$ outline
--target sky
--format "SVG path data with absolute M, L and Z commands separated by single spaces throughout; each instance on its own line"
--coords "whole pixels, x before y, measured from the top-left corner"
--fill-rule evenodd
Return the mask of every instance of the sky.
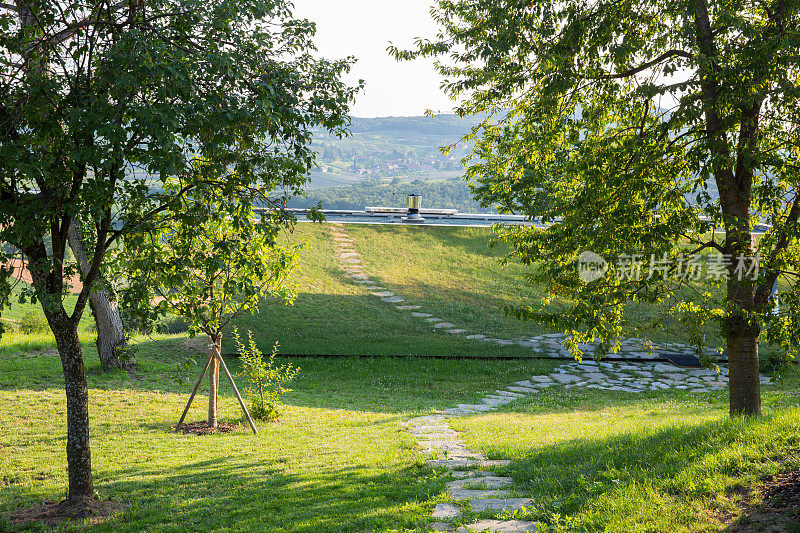
M 357 96 L 351 111 L 352 116 L 363 117 L 423 115 L 427 109 L 447 113 L 452 111 L 453 103 L 440 89 L 441 77 L 434 69 L 432 60 L 424 59 L 400 62 L 390 57 L 386 50 L 390 42 L 401 48 L 412 48 L 414 37 L 433 37 L 437 27 L 430 16 L 431 0 L 294 0 L 296 17 L 309 19 L 317 24 L 316 41 L 320 56 L 335 59 L 353 55 L 359 60 L 345 80 L 354 85 L 360 79 L 365 79 L 365 88 Z

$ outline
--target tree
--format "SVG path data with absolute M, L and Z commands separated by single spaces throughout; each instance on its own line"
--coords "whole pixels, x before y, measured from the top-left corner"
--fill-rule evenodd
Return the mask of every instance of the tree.
M 128 357 L 124 364 L 121 356 L 127 346 L 127 342 L 123 322 L 119 312 L 116 296 L 110 284 L 103 276 L 99 276 L 95 283 L 95 287 L 89 295 L 89 304 L 95 321 L 97 332 L 96 348 L 103 369 L 121 368 L 126 364 L 133 365 L 134 361 Z M 90 268 L 90 263 L 84 249 L 81 233 L 78 228 L 78 224 L 74 220 L 68 231 L 68 242 L 74 256 L 80 272 L 85 277 Z
M 88 393 L 77 326 L 96 281 L 103 272 L 106 256 L 123 235 L 136 230 L 160 213 L 172 212 L 182 196 L 201 184 L 244 198 L 256 198 L 263 191 L 276 191 L 262 202 L 279 208 L 285 198 L 301 192 L 315 157 L 309 147 L 312 126 L 340 133 L 347 123 L 346 110 L 354 90 L 339 81 L 351 61 L 330 61 L 312 58 L 314 24 L 293 18 L 284 0 L 57 0 L 16 0 L 15 4 L 0 3 L 0 241 L 9 243 L 26 255 L 34 281 L 29 296 L 40 303 L 55 338 L 62 364 L 67 402 L 67 456 L 70 500 L 86 500 L 93 495 L 88 417 Z M 74 305 L 67 309 L 65 277 L 73 268 L 64 261 L 69 229 L 79 216 L 89 268 L 82 272 L 83 287 Z M 209 162 L 226 181 L 192 181 L 197 157 Z M 7 305 L 10 298 L 9 271 L 2 270 L 0 303 Z M 175 191 L 164 186 L 173 177 L 182 178 L 183 187 Z
M 762 334 L 787 346 L 798 337 L 797 290 L 799 191 L 800 60 L 799 3 L 793 0 L 724 3 L 695 0 L 691 2 L 610 0 L 579 2 L 439 0 L 432 13 L 442 29 L 435 38 L 418 41 L 414 51 L 389 48 L 399 59 L 450 54 L 436 63 L 450 95 L 461 100 L 456 112 L 462 116 L 485 112 L 490 115 L 464 141 L 475 141 L 466 176 L 483 205 L 496 203 L 503 209 L 539 218 L 549 225 L 543 230 L 515 228 L 504 230 L 498 238 L 512 244 L 516 256 L 535 266 L 532 278 L 575 303 L 558 319 L 532 306 L 511 311 L 521 318 L 546 318 L 575 332 L 574 341 L 601 338 L 606 349 L 613 349 L 625 325 L 623 307 L 627 301 L 668 301 L 683 285 L 676 266 L 680 258 L 721 257 L 727 277 L 720 299 L 711 286 L 690 286 L 703 294 L 692 301 L 677 302 L 672 311 L 701 320 L 717 320 L 724 332 L 730 364 L 730 414 L 760 414 L 758 339 Z M 621 276 L 620 259 L 633 254 L 670 261 L 669 278 L 631 279 Z M 580 282 L 576 266 L 582 251 L 591 251 L 611 261 L 607 276 L 589 283 Z M 771 317 L 770 291 L 781 275 L 792 279 L 791 288 L 781 295 L 790 313 Z M 762 258 L 758 276 L 737 276 L 738 259 L 758 255 Z M 751 228 L 758 220 L 772 227 L 757 243 Z
M 201 332 L 208 336 L 210 353 L 203 375 L 208 369 L 209 379 L 208 427 L 218 427 L 217 402 L 220 364 L 225 365 L 220 352 L 223 332 L 230 322 L 244 312 L 255 312 L 261 302 L 268 298 L 291 302 L 293 295 L 286 282 L 298 253 L 299 246 L 282 246 L 277 242 L 282 230 L 291 227 L 292 219 L 280 213 L 256 217 L 250 201 L 241 201 L 229 191 L 201 184 L 166 211 L 154 216 L 139 230 L 123 237 L 123 246 L 115 253 L 120 274 L 126 275 L 128 285 L 122 294 L 128 308 L 135 308 L 138 302 L 156 302 L 153 308 L 145 309 L 145 319 L 170 313 L 183 318 L 188 323 L 190 333 Z M 181 419 L 182 423 L 200 383 L 199 379 Z M 174 191 L 180 190 L 185 184 L 177 180 L 167 186 Z M 215 170 L 198 161 L 197 173 Z M 207 176 L 202 181 L 216 181 Z M 249 418 L 243 403 L 242 408 Z

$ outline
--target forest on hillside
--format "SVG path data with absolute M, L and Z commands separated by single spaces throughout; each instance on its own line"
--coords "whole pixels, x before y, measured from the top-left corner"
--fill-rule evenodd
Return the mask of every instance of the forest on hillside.
M 422 195 L 422 208 L 456 209 L 460 212 L 479 213 L 494 212 L 489 208 L 483 208 L 473 199 L 466 182 L 457 178 L 443 181 L 424 181 L 419 179 L 408 182 L 403 182 L 397 179 L 388 184 L 376 179 L 368 179 L 350 186 L 331 187 L 309 190 L 306 196 L 294 198 L 286 205 L 292 208 L 303 208 L 321 203 L 324 209 L 362 210 L 366 207 L 405 207 L 407 194 L 413 193 Z

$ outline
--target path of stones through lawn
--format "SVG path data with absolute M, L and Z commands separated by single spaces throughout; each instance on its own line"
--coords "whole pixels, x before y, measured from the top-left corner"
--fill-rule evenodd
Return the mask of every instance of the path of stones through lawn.
M 489 460 L 481 454 L 467 448 L 447 422 L 449 418 L 494 410 L 528 394 L 535 394 L 552 387 L 599 389 L 629 393 L 673 389 L 698 393 L 722 390 L 727 386 L 727 368 L 721 367 L 720 373 L 705 369 L 688 369 L 649 360 L 660 357 L 651 346 L 643 346 L 638 339 L 626 339 L 623 343 L 623 355 L 642 361 L 621 362 L 597 362 L 589 360 L 562 364 L 548 375 L 537 375 L 486 395 L 478 404 L 462 404 L 430 415 L 413 418 L 407 424 L 422 451 L 440 456 L 427 462 L 432 466 L 446 469 L 453 479 L 446 484 L 453 501 L 467 501 L 468 510 L 473 512 L 517 510 L 533 503 L 529 498 L 515 497 L 512 479 L 497 472 L 511 463 L 506 460 Z M 434 329 L 456 335 L 467 333 L 464 338 L 505 345 L 514 343 L 554 357 L 568 357 L 569 353 L 561 344 L 562 334 L 547 334 L 515 341 L 487 337 L 483 334 L 471 333 L 429 313 L 418 311 L 422 306 L 405 304 L 396 307 L 430 323 Z M 463 513 L 462 504 L 442 503 L 436 505 L 432 513 L 432 528 L 438 531 L 455 531 L 459 533 L 486 531 L 517 533 L 536 530 L 534 524 L 526 521 L 485 519 L 457 528 L 454 524 Z M 375 282 L 363 271 L 361 256 L 353 247 L 353 242 L 340 223 L 331 223 L 331 229 L 342 269 L 353 281 L 388 303 L 401 303 L 403 299 Z M 685 345 L 665 344 L 660 349 L 665 353 L 685 351 Z M 583 350 L 591 354 L 595 349 L 591 346 L 582 346 Z

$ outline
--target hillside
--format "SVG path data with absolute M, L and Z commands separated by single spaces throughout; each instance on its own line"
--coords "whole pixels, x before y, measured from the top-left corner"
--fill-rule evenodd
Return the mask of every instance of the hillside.
M 477 117 L 461 118 L 454 115 L 437 115 L 435 116 L 362 118 L 354 117 L 350 126 L 351 135 L 340 140 L 318 129 L 312 144 L 318 155 L 318 168 L 312 173 L 310 188 L 314 188 L 348 185 L 367 179 L 384 179 L 388 182 L 393 178 L 409 181 L 414 179 L 429 180 L 441 180 L 460 176 L 462 171 L 459 161 L 467 152 L 462 146 L 445 156 L 438 148 L 454 143 L 479 121 Z

